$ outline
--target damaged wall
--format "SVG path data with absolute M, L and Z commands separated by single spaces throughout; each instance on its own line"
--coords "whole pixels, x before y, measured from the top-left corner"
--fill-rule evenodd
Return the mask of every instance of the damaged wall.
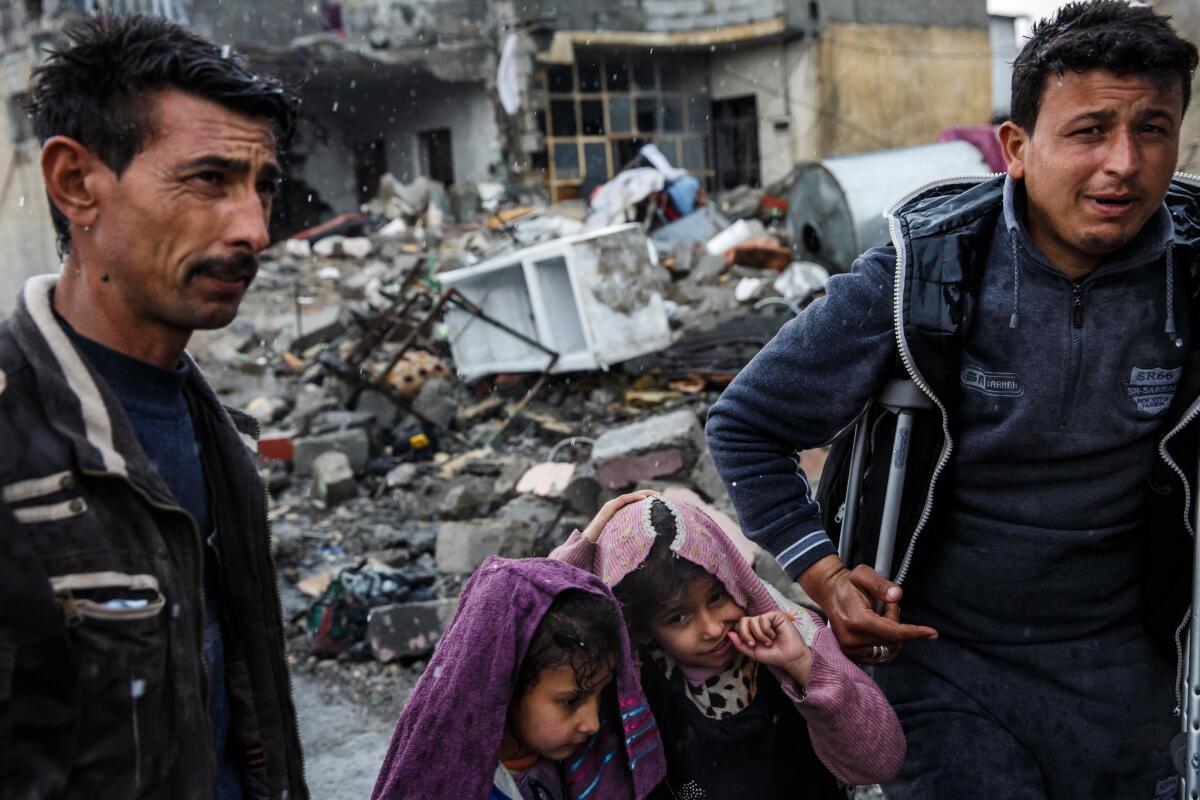
M 1191 87 L 1192 99 L 1181 126 L 1180 135 L 1180 150 L 1178 164 L 1179 171 L 1194 172 L 1200 171 L 1200 70 L 1192 76 Z M 1172 19 L 1172 24 L 1181 36 L 1194 43 L 1200 42 L 1200 6 L 1190 0 L 1157 0 L 1149 3 L 1159 13 L 1170 15 Z
M 39 162 L 40 148 L 32 132 L 32 121 L 20 107 L 29 78 L 32 62 L 30 48 L 21 48 L 0 54 L 0 91 L 5 107 L 0 113 L 0 252 L 4 253 L 4 266 L 0 270 L 0 315 L 6 314 L 14 307 L 16 293 L 25 279 L 33 275 L 57 271 L 59 263 L 50 216 L 49 202 L 43 186 Z
M 817 41 L 820 117 L 816 148 L 825 156 L 934 143 L 940 131 L 947 126 L 986 124 L 991 118 L 991 54 L 986 17 L 981 28 L 957 28 L 905 25 L 830 24 Z
M 364 38 L 375 48 L 391 47 L 414 42 L 437 42 L 444 39 L 481 39 L 486 37 L 491 25 L 488 0 L 358 0 L 358 2 L 342 4 L 342 17 L 346 33 L 353 38 Z
M 305 94 L 305 113 L 293 151 L 302 160 L 293 168 L 294 175 L 316 189 L 320 200 L 330 205 L 333 215 L 358 209 L 363 193 L 356 164 L 373 156 L 368 152 L 373 143 L 382 143 L 382 157 L 378 165 L 406 183 L 421 174 L 420 134 L 439 129 L 449 129 L 454 180 L 459 183 L 486 179 L 489 166 L 501 159 L 495 116 L 488 92 L 482 85 L 446 82 L 405 69 L 376 75 L 342 76 L 335 85 L 309 89 Z
M 818 153 L 815 132 L 816 117 L 814 113 L 818 100 L 815 66 L 815 48 L 809 40 L 795 39 L 787 42 L 776 40 L 721 50 L 710 55 L 710 83 L 712 99 L 717 101 L 753 94 L 756 104 L 761 181 L 765 185 L 787 176 L 796 161 L 816 158 Z

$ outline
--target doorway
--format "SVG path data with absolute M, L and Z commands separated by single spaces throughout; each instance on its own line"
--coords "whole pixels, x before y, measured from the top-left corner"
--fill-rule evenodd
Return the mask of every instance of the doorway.
M 742 97 L 723 99 L 712 103 L 715 180 L 717 190 L 728 190 L 743 185 L 758 187 L 761 182 L 756 98 L 752 95 Z
M 447 186 L 454 184 L 454 173 L 450 130 L 443 128 L 418 133 L 419 153 L 419 174 L 429 177 Z

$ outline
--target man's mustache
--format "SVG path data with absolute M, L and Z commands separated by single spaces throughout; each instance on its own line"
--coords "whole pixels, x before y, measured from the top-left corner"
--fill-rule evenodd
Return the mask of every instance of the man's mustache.
M 258 259 L 256 255 L 249 253 L 239 253 L 226 257 L 208 257 L 195 262 L 189 269 L 187 273 L 187 282 L 199 275 L 205 275 L 223 281 L 229 282 L 244 281 L 248 286 L 256 275 L 258 267 Z

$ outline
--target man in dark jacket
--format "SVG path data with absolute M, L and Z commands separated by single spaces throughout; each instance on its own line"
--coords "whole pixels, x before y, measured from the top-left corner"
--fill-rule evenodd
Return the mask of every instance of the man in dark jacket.
M 1149 9 L 1119 0 L 1072 4 L 1038 26 L 1013 66 L 1012 120 L 1001 128 L 1008 176 L 973 181 L 955 179 L 916 189 L 889 211 L 892 244 L 864 253 L 848 275 L 831 278 L 827 298 L 787 325 L 735 380 L 712 410 L 707 431 L 713 456 L 749 535 L 771 552 L 827 613 L 844 649 L 866 663 L 887 663 L 905 640 L 903 657 L 875 672 L 905 727 L 909 748 L 905 768 L 887 793 L 894 800 L 938 798 L 1174 798 L 1178 783 L 1166 749 L 1178 725 L 1173 634 L 1183 621 L 1187 603 L 1159 603 L 1186 583 L 1198 399 L 1195 279 L 1200 190 L 1186 179 L 1171 180 L 1197 51 Z M 918 415 L 891 583 L 863 564 L 848 571 L 827 534 L 839 532 L 845 494 L 844 446 L 835 446 L 821 483 L 821 509 L 797 469 L 793 451 L 828 443 L 868 413 L 869 459 L 856 533 L 872 564 L 895 416 L 869 402 L 892 377 L 911 378 L 934 409 Z M 898 622 L 902 582 L 906 625 Z
M 224 409 L 184 349 L 193 330 L 222 327 L 232 321 L 266 244 L 271 198 L 279 173 L 275 151 L 294 123 L 298 102 L 277 81 L 253 74 L 239 58 L 165 20 L 134 18 L 88 20 L 35 73 L 31 109 L 42 145 L 42 169 L 65 259 L 61 274 L 31 279 L 21 291 L 16 310 L 0 328 L 0 796 L 18 798 L 306 798 L 303 765 L 289 682 L 264 491 L 254 466 L 256 426 L 243 415 Z

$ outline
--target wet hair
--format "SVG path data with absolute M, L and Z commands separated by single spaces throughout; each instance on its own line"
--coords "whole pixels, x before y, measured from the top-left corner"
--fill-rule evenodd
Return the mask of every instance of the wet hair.
M 536 630 L 518 672 L 512 696 L 515 701 L 534 687 L 542 671 L 570 665 L 578 688 L 591 689 L 603 673 L 612 667 L 620 652 L 620 617 L 612 602 L 602 596 L 582 590 L 570 589 L 557 594 Z
M 119 176 L 155 134 L 154 92 L 176 89 L 251 117 L 265 118 L 273 122 L 279 147 L 284 150 L 293 132 L 300 105 L 299 98 L 276 79 L 255 74 L 243 58 L 165 19 L 141 15 L 123 16 L 94 15 L 67 28 L 65 43 L 50 51 L 44 63 L 34 71 L 28 110 L 33 118 L 34 130 L 42 143 L 57 134 L 77 140 Z M 50 203 L 61 252 L 67 252 L 70 239 L 67 219 Z
M 643 562 L 623 578 L 612 590 L 621 604 L 627 625 L 637 639 L 649 637 L 649 622 L 664 604 L 681 595 L 691 583 L 699 579 L 716 579 L 699 565 L 674 553 L 669 547 L 677 533 L 675 518 L 668 506 L 660 500 L 651 498 L 651 524 L 656 534 L 655 540 Z
M 1053 17 L 1038 22 L 1013 64 L 1011 88 L 1011 121 L 1028 132 L 1033 132 L 1048 75 L 1054 74 L 1060 77 L 1068 71 L 1080 73 L 1100 68 L 1118 75 L 1145 75 L 1165 89 L 1175 80 L 1181 90 L 1185 112 L 1190 99 L 1190 81 L 1198 60 L 1197 47 L 1178 35 L 1169 23 L 1170 17 L 1157 14 L 1149 7 L 1133 4 L 1125 0 L 1092 0 L 1088 2 L 1074 2 L 1062 7 Z

